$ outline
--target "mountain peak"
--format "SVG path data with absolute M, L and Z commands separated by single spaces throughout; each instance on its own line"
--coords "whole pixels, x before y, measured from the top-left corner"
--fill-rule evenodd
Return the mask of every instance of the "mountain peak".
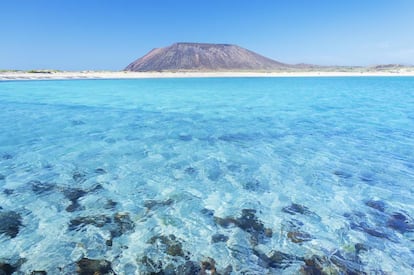
M 175 46 L 173 45 L 180 46 L 185 46 L 202 47 L 215 47 L 220 46 L 218 47 L 230 46 L 234 46 L 236 45 L 228 44 L 220 44 L 208 43 L 204 43 L 186 42 L 177 42 L 173 44 L 170 46 Z

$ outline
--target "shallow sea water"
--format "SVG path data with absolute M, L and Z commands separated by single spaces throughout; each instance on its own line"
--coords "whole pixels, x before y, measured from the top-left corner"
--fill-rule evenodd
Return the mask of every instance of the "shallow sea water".
M 315 274 L 319 271 L 334 274 L 414 274 L 414 77 L 358 77 L 328 78 L 227 78 L 31 81 L 0 82 L 0 267 L 26 274 L 36 271 L 45 271 L 49 274 L 93 273 L 110 274 L 194 274 L 202 272 L 209 274 Z

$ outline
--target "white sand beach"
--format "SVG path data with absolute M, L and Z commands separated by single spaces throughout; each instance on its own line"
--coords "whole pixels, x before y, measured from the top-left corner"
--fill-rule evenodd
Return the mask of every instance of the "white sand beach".
M 118 71 L 60 71 L 40 72 L 8 71 L 0 72 L 0 81 L 13 80 L 48 80 L 69 79 L 128 79 L 151 78 L 188 78 L 211 77 L 339 77 L 372 76 L 414 76 L 414 70 L 410 69 L 405 70 L 385 71 L 352 71 L 348 72 L 340 71 L 319 71 L 285 72 L 140 72 Z

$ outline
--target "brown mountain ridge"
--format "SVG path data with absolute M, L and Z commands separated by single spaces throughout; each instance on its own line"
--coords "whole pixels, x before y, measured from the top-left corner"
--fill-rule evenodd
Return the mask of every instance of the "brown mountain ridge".
M 127 71 L 248 71 L 277 70 L 291 68 L 292 66 L 268 58 L 236 45 L 226 44 L 192 43 L 181 42 L 183 43 L 176 43 L 170 46 L 162 48 L 155 48 L 145 55 L 128 65 L 124 70 Z

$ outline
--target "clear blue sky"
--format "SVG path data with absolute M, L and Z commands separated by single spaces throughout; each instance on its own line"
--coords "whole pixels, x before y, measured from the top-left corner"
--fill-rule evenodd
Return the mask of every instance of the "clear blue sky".
M 67 70 L 100 69 L 121 70 L 129 63 L 155 47 L 162 47 L 177 42 L 204 42 L 237 44 L 279 61 L 290 63 L 301 63 L 351 65 L 366 65 L 392 63 L 414 64 L 414 0 L 283 0 L 164 0 L 0 0 L 0 69 L 16 69 L 53 68 Z

